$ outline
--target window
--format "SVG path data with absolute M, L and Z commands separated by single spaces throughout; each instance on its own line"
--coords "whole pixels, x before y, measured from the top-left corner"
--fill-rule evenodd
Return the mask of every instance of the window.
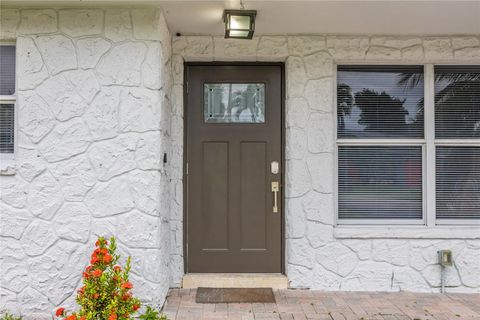
M 339 146 L 338 152 L 339 158 L 339 196 L 338 200 L 340 219 L 422 219 L 422 146 Z
M 436 146 L 436 209 L 437 219 L 480 219 L 480 147 L 468 146 Z
M 15 111 L 14 105 L 15 105 L 15 45 L 0 45 L 0 154 L 14 154 L 14 143 L 15 131 L 14 127 Z
M 265 84 L 261 83 L 218 83 L 214 84 L 204 84 L 204 121 L 207 123 L 265 123 Z
M 422 181 L 423 163 L 422 157 L 424 141 L 423 89 L 423 66 L 364 66 L 338 66 L 337 81 L 338 190 L 338 218 L 344 222 L 399 220 L 414 223 L 421 222 L 423 217 L 423 185 Z M 412 78 L 415 84 L 410 84 Z
M 480 224 L 480 66 L 367 66 L 349 65 L 337 67 L 337 96 L 338 218 L 340 224 L 357 223 L 423 223 L 430 226 L 438 224 Z
M 436 216 L 439 222 L 451 220 L 464 220 L 480 219 L 480 66 L 435 66 L 435 131 L 436 165 Z
M 423 103 L 423 66 L 338 66 L 337 83 L 337 126 L 339 138 L 353 138 L 357 139 L 368 138 L 423 138 L 423 115 L 421 103 Z M 409 83 L 409 79 L 415 79 L 416 83 L 412 87 Z

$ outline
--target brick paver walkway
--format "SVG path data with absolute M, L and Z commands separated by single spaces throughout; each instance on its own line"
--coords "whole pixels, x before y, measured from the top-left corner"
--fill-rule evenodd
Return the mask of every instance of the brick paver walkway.
M 453 320 L 459 319 L 480 320 L 480 294 L 444 294 L 398 293 L 337 292 L 328 292 L 308 290 L 285 290 L 275 291 L 276 303 L 195 304 L 196 289 L 171 289 L 163 310 L 170 320 L 230 319 L 243 320 L 266 319 L 286 319 L 290 320 L 309 319 L 338 320 Z

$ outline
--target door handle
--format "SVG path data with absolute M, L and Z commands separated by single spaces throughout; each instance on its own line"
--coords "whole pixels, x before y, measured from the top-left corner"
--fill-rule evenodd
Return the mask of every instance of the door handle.
M 273 210 L 272 208 L 273 213 L 278 213 L 278 198 L 279 186 L 279 182 L 275 181 L 271 182 L 271 190 L 273 193 Z

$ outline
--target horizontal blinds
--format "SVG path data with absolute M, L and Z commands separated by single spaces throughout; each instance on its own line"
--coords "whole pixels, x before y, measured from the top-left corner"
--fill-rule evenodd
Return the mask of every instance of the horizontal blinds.
M 476 138 L 480 139 L 480 66 L 435 66 L 435 137 L 438 139 L 447 139 Z
M 13 153 L 14 151 L 14 104 L 0 104 L 0 153 Z
M 338 175 L 338 210 L 340 219 L 422 219 L 422 146 L 339 146 L 338 155 L 339 160 Z
M 436 146 L 436 214 L 438 219 L 480 219 L 480 146 Z
M 383 66 L 361 65 L 338 66 L 337 75 L 337 134 L 339 138 L 423 138 L 424 134 L 423 105 L 424 87 L 423 66 Z
M 9 45 L 0 45 L 0 95 L 13 95 L 15 92 L 15 46 Z

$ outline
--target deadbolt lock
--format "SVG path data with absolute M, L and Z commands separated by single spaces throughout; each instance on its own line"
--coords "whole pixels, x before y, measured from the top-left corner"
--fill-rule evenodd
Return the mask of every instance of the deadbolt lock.
M 274 174 L 278 174 L 279 172 L 279 162 L 275 161 L 272 161 L 271 164 L 271 173 Z

